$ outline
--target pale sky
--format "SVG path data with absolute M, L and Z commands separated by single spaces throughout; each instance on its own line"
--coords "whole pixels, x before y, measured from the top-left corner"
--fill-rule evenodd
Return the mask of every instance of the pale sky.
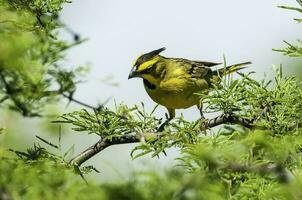
M 141 79 L 135 79 L 127 80 L 128 74 L 136 57 L 141 54 L 162 47 L 168 48 L 162 55 L 169 57 L 182 57 L 197 60 L 204 60 L 216 62 L 222 62 L 224 53 L 228 64 L 247 61 L 253 61 L 250 71 L 256 71 L 259 79 L 263 77 L 264 72 L 271 73 L 273 64 L 278 65 L 282 63 L 287 63 L 289 59 L 270 49 L 284 47 L 283 39 L 293 42 L 301 35 L 301 25 L 296 24 L 292 19 L 299 16 L 298 13 L 277 8 L 278 5 L 296 5 L 295 0 L 231 0 L 227 1 L 199 0 L 155 0 L 151 1 L 143 0 L 75 0 L 70 4 L 66 5 L 61 20 L 82 36 L 90 40 L 68 52 L 68 64 L 77 65 L 85 63 L 89 63 L 92 69 L 87 83 L 80 85 L 75 97 L 85 102 L 93 104 L 103 101 L 109 97 L 113 97 L 117 102 L 124 102 L 130 106 L 143 101 L 150 110 L 155 104 L 145 93 Z M 168 157 L 161 159 L 152 159 L 148 157 L 142 160 L 132 162 L 129 155 L 132 145 L 109 148 L 90 161 L 103 173 L 99 177 L 106 179 L 114 174 L 115 178 L 128 175 L 129 170 L 136 169 L 140 162 L 145 162 L 153 167 L 164 166 L 173 166 L 173 160 L 177 154 L 175 149 L 168 153 Z M 97 140 L 85 134 L 80 141 L 79 136 L 73 136 L 71 142 L 78 144 L 86 140 L 77 150 L 78 151 Z M 194 108 L 184 112 L 186 118 L 190 120 L 198 118 L 198 111 Z M 162 116 L 165 111 L 162 107 L 156 114 Z M 118 87 L 109 86 L 113 83 L 119 83 Z M 108 105 L 113 105 L 113 99 Z M 117 171 L 112 171 L 111 166 Z

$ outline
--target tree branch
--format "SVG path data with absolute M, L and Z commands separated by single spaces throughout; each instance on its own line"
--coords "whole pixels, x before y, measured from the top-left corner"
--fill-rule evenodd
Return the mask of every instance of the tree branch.
M 135 134 L 128 134 L 118 138 L 114 138 L 111 140 L 105 140 L 101 139 L 95 144 L 90 147 L 78 155 L 69 162 L 73 165 L 79 166 L 98 153 L 102 151 L 106 148 L 113 145 L 121 144 L 136 143 L 140 142 L 140 138 Z
M 239 172 L 251 172 L 263 174 L 268 173 L 273 173 L 277 175 L 278 181 L 283 183 L 287 183 L 292 179 L 293 175 L 289 170 L 280 165 L 276 164 L 264 164 L 252 166 L 235 163 L 229 163 L 222 167 L 224 168 L 232 171 Z
M 71 102 L 73 102 L 77 104 L 88 108 L 94 110 L 99 110 L 103 108 L 106 103 L 107 103 L 110 98 L 107 99 L 104 103 L 100 104 L 97 106 L 93 106 L 86 103 L 80 101 L 76 99 L 74 99 L 72 95 L 67 95 L 63 93 L 62 96 L 69 100 Z
M 206 130 L 207 129 L 223 124 L 227 123 L 238 124 L 244 126 L 248 128 L 251 128 L 254 121 L 255 120 L 250 120 L 226 114 L 223 114 L 219 116 L 212 119 L 207 120 L 204 124 L 203 126 Z
M 108 147 L 114 145 L 120 144 L 137 143 L 141 141 L 142 139 L 146 140 L 146 135 L 142 135 L 133 133 L 134 134 L 127 134 L 120 137 L 113 138 L 112 140 L 103 140 L 102 138 L 96 143 L 88 148 L 78 155 L 73 158 L 70 162 L 72 165 L 79 166 L 94 156 Z M 240 124 L 244 126 L 249 128 L 252 127 L 252 123 L 253 121 L 233 116 L 224 114 L 222 115 L 206 121 L 204 123 L 202 126 L 202 129 L 209 129 L 216 126 L 226 123 Z M 148 138 L 150 138 L 150 134 L 152 134 L 153 138 L 160 138 L 162 133 L 158 132 L 156 133 L 148 133 Z

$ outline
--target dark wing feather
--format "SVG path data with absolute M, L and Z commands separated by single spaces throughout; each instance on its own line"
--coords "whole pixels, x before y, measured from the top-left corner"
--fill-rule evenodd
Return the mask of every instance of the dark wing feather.
M 191 74 L 192 78 L 203 78 L 207 76 L 211 71 L 210 67 L 209 67 L 205 65 L 199 64 L 201 63 L 195 64 L 197 63 L 191 63 L 191 65 L 189 69 L 188 70 L 188 74 Z
M 218 63 L 203 61 L 191 61 L 192 63 L 203 66 L 210 67 L 216 66 L 221 64 L 223 63 Z
M 190 63 L 194 64 L 198 66 L 202 66 L 211 67 L 222 64 L 223 63 L 217 63 L 205 61 L 199 61 L 191 60 L 183 58 L 168 58 L 177 62 L 181 62 Z
M 211 67 L 221 64 L 222 63 L 218 63 L 203 61 L 195 61 L 182 58 L 171 58 L 169 59 L 176 61 L 174 62 L 179 62 L 184 63 L 183 67 L 187 68 L 188 72 L 192 77 L 193 78 L 204 78 L 211 73 L 212 73 Z

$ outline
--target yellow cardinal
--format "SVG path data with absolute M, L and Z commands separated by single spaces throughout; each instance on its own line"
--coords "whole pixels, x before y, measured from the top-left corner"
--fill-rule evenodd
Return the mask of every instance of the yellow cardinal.
M 217 63 L 200 61 L 196 61 L 180 58 L 169 58 L 159 55 L 166 48 L 161 48 L 144 54 L 137 58 L 131 71 L 130 72 L 128 79 L 136 77 L 142 78 L 145 89 L 153 101 L 161 105 L 166 107 L 169 113 L 169 117 L 166 122 L 170 121 L 171 119 L 175 117 L 175 109 L 184 109 L 196 105 L 200 111 L 203 118 L 202 109 L 199 96 L 195 93 L 210 89 L 212 83 L 219 81 L 221 76 L 235 72 L 246 67 L 244 66 L 252 63 L 250 62 L 246 62 L 229 66 L 218 70 L 212 70 L 211 67 L 221 64 L 222 63 Z

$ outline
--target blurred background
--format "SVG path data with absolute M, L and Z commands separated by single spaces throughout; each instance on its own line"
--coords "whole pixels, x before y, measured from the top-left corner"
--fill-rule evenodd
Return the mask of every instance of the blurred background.
M 283 40 L 294 43 L 301 35 L 301 27 L 291 19 L 299 15 L 294 12 L 277 8 L 278 5 L 296 5 L 296 0 L 256 0 L 252 1 L 232 0 L 228 1 L 190 0 L 184 1 L 176 0 L 154 1 L 138 0 L 125 1 L 121 0 L 75 0 L 70 4 L 66 4 L 60 17 L 62 21 L 82 38 L 88 38 L 88 41 L 74 48 L 67 52 L 66 65 L 72 67 L 82 64 L 87 64 L 92 68 L 85 82 L 79 85 L 75 98 L 89 104 L 95 105 L 110 99 L 106 106 L 113 108 L 115 103 L 123 102 L 129 106 L 143 102 L 149 112 L 155 105 L 144 90 L 141 79 L 126 79 L 134 61 L 139 55 L 161 47 L 167 47 L 167 50 L 161 54 L 167 57 L 181 57 L 191 59 L 218 62 L 223 62 L 223 55 L 227 56 L 227 64 L 233 64 L 239 62 L 252 61 L 253 65 L 245 71 L 255 71 L 257 79 L 273 76 L 273 65 L 282 65 L 286 74 L 298 74 L 300 72 L 291 66 L 297 65 L 297 58 L 290 59 L 271 49 L 285 47 Z M 129 178 L 133 170 L 173 168 L 177 162 L 173 159 L 178 155 L 177 148 L 167 151 L 168 157 L 162 155 L 159 159 L 148 156 L 132 161 L 129 154 L 134 145 L 121 145 L 110 147 L 91 159 L 86 164 L 93 164 L 102 173 L 90 175 L 98 180 L 107 181 Z M 14 113 L 8 113 L 0 118 L 0 123 L 7 127 L 8 134 L 0 135 L 0 144 L 11 148 L 6 141 L 17 145 L 13 147 L 21 150 L 35 141 L 34 135 L 39 135 L 54 141 L 58 139 L 59 125 L 49 125 L 50 119 L 43 124 L 34 119 L 24 119 Z M 63 135 L 62 143 L 65 150 L 74 145 L 74 154 L 78 153 L 99 140 L 97 136 L 77 133 L 71 131 L 70 127 L 63 127 L 62 131 Z M 177 114 L 183 113 L 187 120 L 196 120 L 200 116 L 197 109 L 193 108 L 185 111 L 179 110 Z M 50 112 L 64 113 L 80 108 L 72 104 L 66 108 L 66 102 L 62 102 L 62 107 L 49 108 Z M 61 38 L 69 39 L 73 36 L 66 31 L 61 31 Z M 164 117 L 165 109 L 160 107 L 155 114 L 160 117 Z M 27 124 L 33 124 L 35 130 Z

